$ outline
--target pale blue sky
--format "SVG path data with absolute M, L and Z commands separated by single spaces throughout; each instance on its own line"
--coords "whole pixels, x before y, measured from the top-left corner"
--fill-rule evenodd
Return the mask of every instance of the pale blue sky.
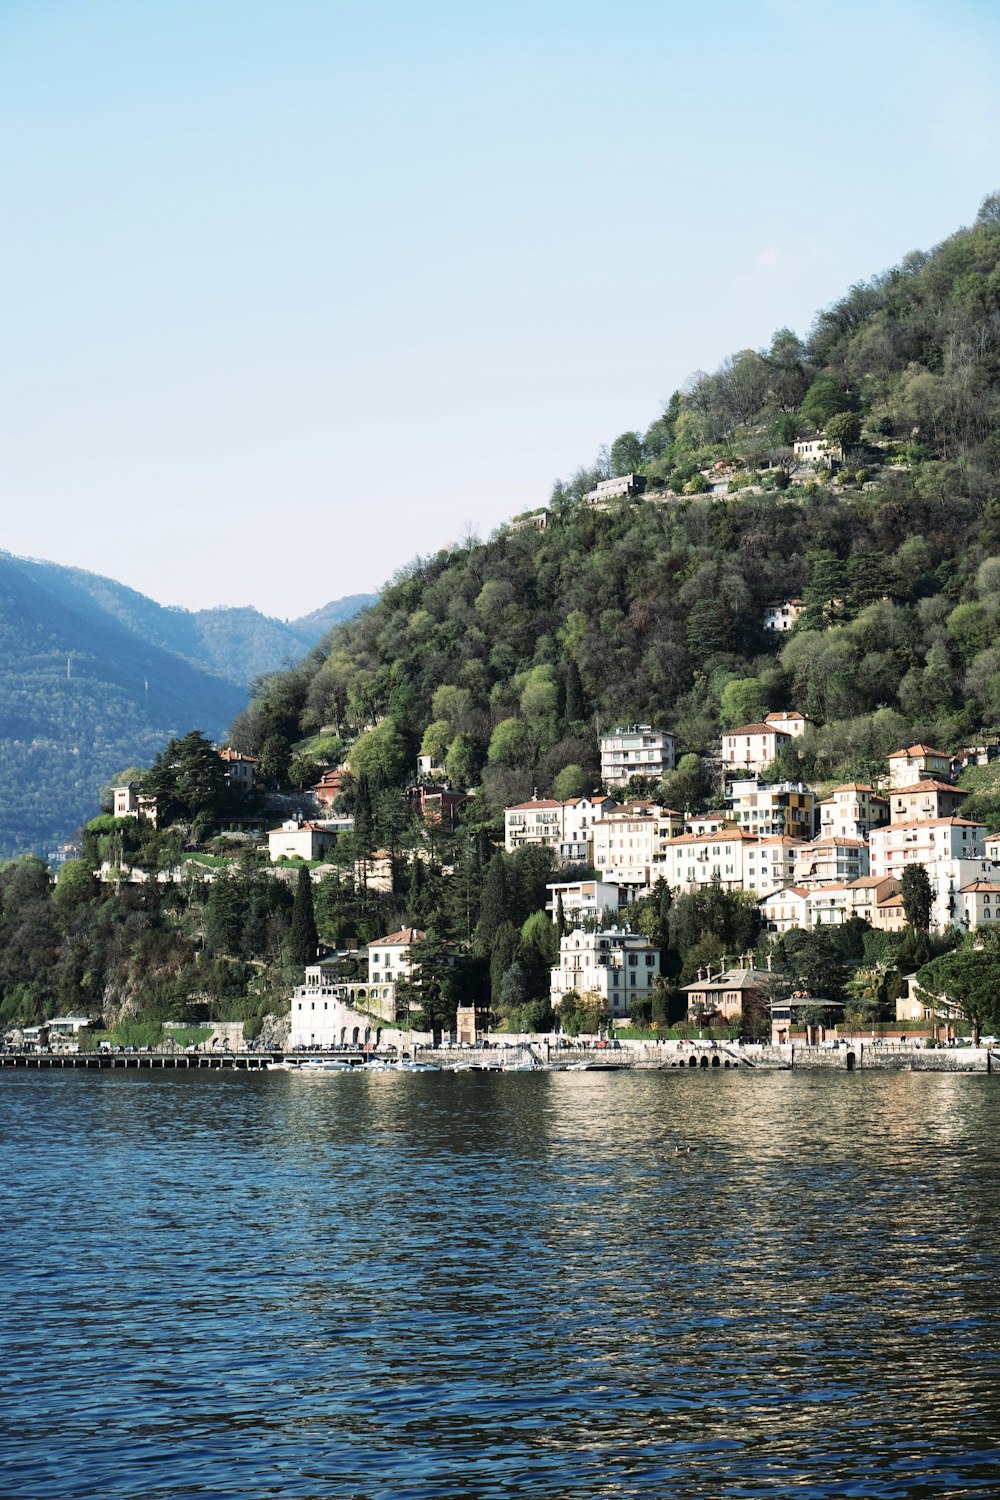
M 804 335 L 816 310 L 849 286 L 972 221 L 982 196 L 1000 188 L 1000 8 L 993 0 L 744 0 L 505 1 L 491 6 L 424 0 L 0 0 L 0 496 L 0 548 L 105 572 L 167 604 L 247 604 L 288 618 L 346 593 L 379 587 L 403 562 L 547 499 L 551 485 L 628 427 L 645 427 L 684 378 L 742 346 L 761 347 L 785 323 Z

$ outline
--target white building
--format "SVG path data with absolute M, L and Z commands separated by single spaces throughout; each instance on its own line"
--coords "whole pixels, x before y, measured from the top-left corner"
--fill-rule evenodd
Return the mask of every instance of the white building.
M 983 843 L 985 825 L 954 817 L 896 823 L 872 830 L 869 841 L 871 874 L 900 876 L 908 864 L 923 864 L 930 871 L 932 866 L 943 860 L 981 860 L 985 858 Z
M 663 874 L 671 888 L 682 891 L 696 889 L 718 882 L 722 889 L 730 891 L 744 889 L 744 846 L 757 841 L 737 827 L 733 826 L 714 833 L 681 835 L 669 841 L 664 848 Z
M 603 878 L 635 892 L 646 889 L 661 875 L 667 878 L 667 849 L 671 839 L 679 835 L 683 827 L 683 815 L 650 802 L 631 802 L 609 813 L 593 826 L 592 862 Z
M 634 775 L 657 780 L 675 769 L 676 740 L 674 735 L 643 724 L 625 727 L 617 727 L 608 734 L 600 736 L 601 776 L 604 786 L 625 786 Z
M 529 802 L 514 805 L 505 809 L 505 849 L 509 854 L 526 845 L 547 847 L 557 851 L 563 840 L 565 803 L 556 799 L 540 799 L 536 797 Z
M 557 919 L 560 896 L 564 921 L 576 926 L 601 922 L 606 912 L 617 913 L 620 905 L 620 890 L 618 885 L 593 879 L 576 881 L 548 883 L 546 888 L 550 894 L 545 909 L 551 913 L 554 923 Z
M 397 982 L 412 977 L 411 948 L 427 936 L 423 930 L 413 927 L 407 927 L 368 944 L 368 977 L 371 984 Z
M 652 997 L 655 979 L 659 974 L 659 952 L 645 936 L 612 928 L 605 931 L 589 933 L 576 929 L 561 939 L 559 964 L 551 970 L 551 1003 L 556 1010 L 569 990 L 582 994 L 592 991 L 601 997 L 613 1018 L 622 1020 L 628 1016 L 631 1002 Z
M 765 716 L 764 722 L 773 727 L 794 737 L 801 737 L 811 722 L 807 716 L 796 710 L 769 711 Z
M 929 778 L 951 778 L 951 758 L 949 754 L 923 744 L 917 744 L 894 752 L 888 756 L 890 788 L 905 787 Z
M 968 930 L 984 925 L 1000 923 L 1000 879 L 978 879 L 960 887 L 957 914 L 962 927 Z
M 758 898 L 794 884 L 796 863 L 803 844 L 789 837 L 765 837 L 743 843 L 744 889 L 752 893 Z
M 143 817 L 155 827 L 157 820 L 157 806 L 155 797 L 144 796 L 139 792 L 134 783 L 112 787 L 112 814 L 116 817 Z
M 852 881 L 868 876 L 870 872 L 869 846 L 863 840 L 830 835 L 800 846 L 796 869 L 796 884 L 815 886 L 835 881 Z
M 861 783 L 849 783 L 837 786 L 819 803 L 820 833 L 823 838 L 834 836 L 865 841 L 873 828 L 880 826 L 888 820 L 888 800 L 879 796 L 871 786 Z
M 563 801 L 535 797 L 530 801 L 505 808 L 505 849 L 509 854 L 526 845 L 536 845 L 550 848 L 562 861 L 592 863 L 594 827 L 619 806 L 612 797 L 596 794 Z
M 806 607 L 803 600 L 795 598 L 770 602 L 765 605 L 763 624 L 765 629 L 783 632 L 790 631 Z
M 760 773 L 774 760 L 777 754 L 792 741 L 792 733 L 765 722 L 744 725 L 726 732 L 721 736 L 723 771 L 737 768 Z
M 272 862 L 276 862 L 282 858 L 299 858 L 306 861 L 320 860 L 336 845 L 337 831 L 318 822 L 293 818 L 285 821 L 279 828 L 268 831 L 269 854 Z

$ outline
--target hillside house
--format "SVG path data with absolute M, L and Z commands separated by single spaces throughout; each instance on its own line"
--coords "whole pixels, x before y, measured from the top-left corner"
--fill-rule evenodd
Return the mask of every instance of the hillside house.
M 310 862 L 320 860 L 336 845 L 337 831 L 315 821 L 292 818 L 287 820 L 279 827 L 268 832 L 269 855 L 272 862 L 276 862 L 283 858 L 298 858 Z
M 978 879 L 960 887 L 957 916 L 962 927 L 967 930 L 974 929 L 982 925 L 1000 923 L 1000 867 L 996 879 Z
M 751 954 L 741 957 L 739 967 L 726 969 L 713 977 L 710 964 L 704 974 L 700 972 L 696 980 L 683 988 L 687 1004 L 687 1021 L 693 1024 L 708 1024 L 715 1020 L 727 1021 L 738 1015 L 750 1016 L 758 1013 L 761 1017 L 769 1016 L 771 995 L 769 971 L 755 969 Z
M 632 1001 L 650 999 L 659 973 L 660 951 L 644 936 L 613 927 L 604 931 L 587 933 L 579 928 L 561 938 L 559 962 L 550 972 L 551 1003 L 556 1010 L 569 990 L 582 994 L 593 992 L 601 997 L 613 1019 L 621 1020 L 628 1017 Z
M 601 924 L 606 913 L 618 913 L 621 894 L 619 885 L 594 879 L 586 879 L 577 881 L 548 883 L 546 887 L 549 894 L 545 909 L 551 913 L 553 922 L 557 922 L 560 897 L 564 921 L 575 926 Z
M 900 823 L 926 819 L 948 818 L 960 814 L 963 802 L 971 793 L 950 783 L 928 778 L 892 790 L 889 798 L 891 823 Z
M 730 891 L 744 889 L 744 847 L 758 844 L 751 835 L 734 826 L 713 833 L 699 834 L 684 834 L 670 840 L 664 847 L 663 875 L 672 889 L 683 891 L 692 890 L 718 883 L 722 889 Z
M 888 801 L 876 793 L 872 787 L 863 783 L 850 783 L 837 786 L 819 804 L 820 833 L 822 838 L 839 837 L 857 840 L 866 840 L 872 829 L 887 823 L 889 810 Z
M 724 733 L 721 740 L 721 755 L 724 773 L 736 768 L 761 773 L 773 761 L 779 752 L 792 742 L 793 735 L 786 729 L 781 729 L 767 722 L 759 722 L 744 725 Z
M 344 790 L 346 767 L 341 767 L 324 771 L 319 780 L 311 789 L 313 795 L 322 806 L 331 808 Z
M 766 630 L 772 630 L 783 633 L 791 630 L 805 608 L 804 600 L 796 598 L 784 600 L 770 601 L 764 607 L 763 625 Z
M 732 781 L 729 785 L 726 799 L 733 821 L 746 831 L 762 836 L 786 836 L 801 840 L 811 840 L 815 832 L 814 793 L 803 783 L 763 783 L 757 778 Z
M 951 780 L 951 755 L 923 744 L 917 744 L 892 753 L 888 758 L 890 790 L 905 788 L 926 779 Z
M 239 794 L 245 796 L 250 795 L 254 790 L 257 759 L 229 747 L 223 747 L 218 753 L 223 765 L 230 788 Z
M 647 888 L 662 874 L 666 879 L 667 847 L 670 840 L 680 835 L 683 827 L 683 814 L 650 802 L 631 802 L 608 813 L 592 827 L 592 862 L 604 878 L 634 892 Z
M 608 734 L 600 736 L 601 777 L 604 787 L 625 786 L 634 775 L 657 780 L 676 769 L 676 737 L 672 734 L 644 724 L 613 728 Z
M 759 898 L 794 883 L 795 869 L 802 843 L 790 837 L 777 836 L 759 838 L 743 845 L 744 881 L 743 888 Z
M 795 738 L 802 736 L 811 723 L 807 716 L 796 710 L 777 710 L 766 713 L 764 720 L 765 723 Z
M 140 793 L 133 781 L 129 783 L 111 788 L 112 798 L 112 814 L 116 817 L 142 817 L 155 828 L 157 824 L 157 806 L 155 797 L 149 797 Z
M 378 939 L 368 944 L 368 978 L 370 984 L 396 983 L 413 977 L 414 967 L 411 955 L 412 948 L 426 937 L 426 931 L 410 926 Z
M 869 846 L 862 840 L 833 836 L 815 840 L 799 848 L 796 869 L 796 884 L 813 887 L 834 881 L 853 881 L 869 875 Z

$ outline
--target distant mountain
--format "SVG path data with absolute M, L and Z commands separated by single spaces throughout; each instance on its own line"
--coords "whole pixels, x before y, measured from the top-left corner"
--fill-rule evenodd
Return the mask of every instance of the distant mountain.
M 66 603 L 85 610 L 94 607 L 142 640 L 245 686 L 256 677 L 300 658 L 336 624 L 344 622 L 375 601 L 376 595 L 356 595 L 333 601 L 300 619 L 285 622 L 263 615 L 253 607 L 219 607 L 197 611 L 162 605 L 112 579 L 78 569 L 0 554 Z
M 0 554 L 0 859 L 31 849 L 49 857 L 81 823 L 96 813 L 99 788 L 126 765 L 148 764 L 172 733 L 186 733 L 193 725 L 221 740 L 232 718 L 245 706 L 247 684 L 254 678 L 300 658 L 325 634 L 334 618 L 347 618 L 368 601 L 367 595 L 335 602 L 301 621 L 285 623 L 265 617 L 252 608 L 193 611 L 164 607 L 115 581 L 79 570 Z

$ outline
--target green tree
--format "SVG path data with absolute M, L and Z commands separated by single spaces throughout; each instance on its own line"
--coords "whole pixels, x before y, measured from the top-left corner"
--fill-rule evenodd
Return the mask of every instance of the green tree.
M 862 423 L 859 413 L 848 410 L 840 410 L 833 415 L 825 422 L 824 433 L 827 442 L 839 447 L 857 443 L 861 437 Z
M 295 966 L 302 967 L 315 960 L 318 940 L 314 909 L 312 882 L 309 869 L 303 865 L 298 872 L 289 936 L 289 959 Z
M 393 719 L 388 717 L 374 728 L 360 736 L 350 751 L 349 760 L 352 773 L 357 777 L 366 776 L 371 780 L 378 778 L 383 785 L 395 786 L 400 784 L 406 772 L 410 759 L 404 739 Z
M 799 414 L 802 420 L 818 429 L 824 428 L 831 418 L 839 412 L 850 410 L 852 402 L 846 391 L 831 374 L 823 373 L 814 379 L 799 409 Z
M 904 867 L 900 887 L 904 911 L 908 924 L 917 931 L 928 932 L 930 923 L 933 895 L 931 884 L 926 868 L 923 864 L 912 864 Z
M 976 940 L 970 934 L 961 948 L 933 959 L 917 972 L 917 983 L 927 1002 L 933 1005 L 941 995 L 959 1009 L 972 1026 L 974 1042 L 977 1046 L 983 1026 L 1000 1027 L 1000 953 L 993 944 L 976 946 Z

